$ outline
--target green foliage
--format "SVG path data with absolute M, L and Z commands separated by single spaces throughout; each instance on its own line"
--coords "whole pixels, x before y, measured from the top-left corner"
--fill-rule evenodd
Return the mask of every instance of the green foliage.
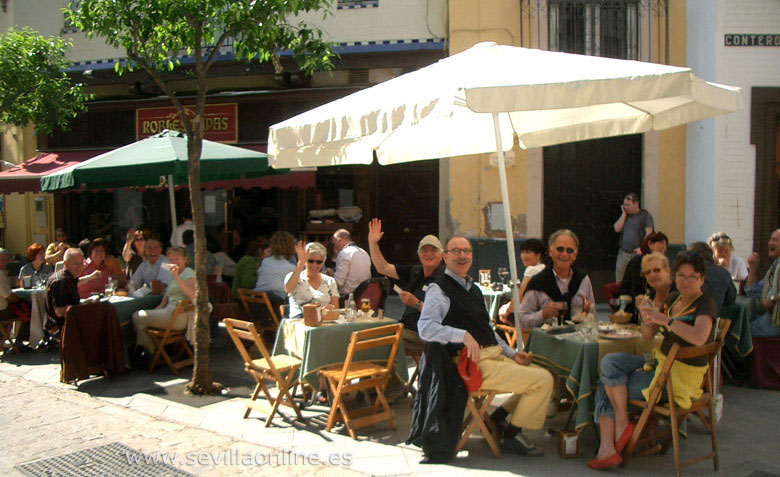
M 280 51 L 289 51 L 301 70 L 309 74 L 316 70 L 331 69 L 332 45 L 322 39 L 322 31 L 303 22 L 294 20 L 298 13 L 313 11 L 328 11 L 331 0 L 82 0 L 79 12 L 65 11 L 72 23 L 91 37 L 95 35 L 104 39 L 112 46 L 125 49 L 133 63 L 116 66 L 117 70 L 139 66 L 157 71 L 169 71 L 179 64 L 177 56 L 182 54 L 193 55 L 200 51 L 204 69 L 208 69 L 215 50 L 224 45 L 226 40 L 232 40 L 236 60 L 270 61 Z
M 19 29 L 11 29 L 0 36 L 0 122 L 24 127 L 31 121 L 41 130 L 48 133 L 55 127 L 67 129 L 69 120 L 87 109 L 84 103 L 91 98 L 83 93 L 81 85 L 73 85 L 63 70 L 69 66 L 65 53 L 70 44 L 58 37 L 44 38 L 29 28 Z

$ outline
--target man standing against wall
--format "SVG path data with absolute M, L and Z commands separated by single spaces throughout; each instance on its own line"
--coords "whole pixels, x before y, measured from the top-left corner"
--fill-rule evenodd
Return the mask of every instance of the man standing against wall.
M 641 243 L 645 236 L 653 231 L 654 227 L 653 219 L 650 213 L 644 209 L 640 209 L 638 195 L 634 193 L 628 193 L 625 197 L 621 208 L 622 212 L 620 216 L 614 224 L 614 230 L 620 234 L 619 248 L 616 263 L 616 267 L 615 272 L 616 282 L 621 282 L 627 265 L 631 258 L 640 252 L 639 248 Z

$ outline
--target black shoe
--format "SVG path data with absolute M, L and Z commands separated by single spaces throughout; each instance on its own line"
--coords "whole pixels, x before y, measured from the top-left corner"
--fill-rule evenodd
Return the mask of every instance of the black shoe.
M 503 439 L 503 437 L 509 425 L 506 419 L 495 419 L 491 416 L 490 418 L 497 430 L 497 435 L 499 439 Z
M 532 457 L 542 456 L 544 453 L 542 449 L 530 444 L 525 436 L 521 433 L 510 439 L 503 439 L 500 446 L 503 451 L 510 453 Z

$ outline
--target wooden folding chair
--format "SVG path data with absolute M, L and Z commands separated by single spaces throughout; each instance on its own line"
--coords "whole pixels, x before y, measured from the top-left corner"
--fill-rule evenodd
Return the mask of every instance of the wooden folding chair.
M 500 323 L 496 323 L 495 327 L 497 331 L 503 331 L 507 339 L 507 343 L 511 348 L 515 348 L 517 338 L 516 333 L 515 327 L 505 324 Z
M 175 322 L 177 316 L 182 313 L 195 313 L 195 306 L 188 300 L 181 300 L 177 305 L 173 312 L 166 328 L 147 328 L 145 331 L 156 346 L 156 351 L 151 361 L 149 372 L 152 372 L 154 368 L 160 364 L 159 361 L 161 357 L 174 374 L 178 374 L 178 369 L 192 365 L 194 361 L 193 356 L 193 352 L 186 338 L 186 328 L 181 330 L 172 330 L 172 327 Z M 173 359 L 164 348 L 170 345 L 178 345 L 178 351 Z
M 268 332 L 275 333 L 279 327 L 279 319 L 269 298 L 266 292 L 261 292 L 247 289 L 239 288 L 238 291 L 239 298 L 245 311 L 247 316 L 252 317 L 252 311 L 250 308 L 250 303 L 260 304 L 265 306 L 272 321 L 270 325 L 265 325 L 258 328 L 261 334 Z
M 675 404 L 673 383 L 669 376 L 672 365 L 676 360 L 704 356 L 708 356 L 708 365 L 711 370 L 731 324 L 730 320 L 720 318 L 715 341 L 696 347 L 681 347 L 675 343 L 669 352 L 659 376 L 651 390 L 648 401 L 636 400 L 629 400 L 629 404 L 642 408 L 642 413 L 624 453 L 624 461 L 628 461 L 634 452 L 644 455 L 667 451 L 670 439 L 673 443 L 676 475 L 680 476 L 682 467 L 712 457 L 715 471 L 719 469 L 717 443 L 717 427 L 712 389 L 712 379 L 720 379 L 716 376 L 710 377 L 710 373 L 705 373 L 702 384 L 703 395 L 691 403 L 690 409 L 681 409 Z M 684 462 L 680 460 L 679 425 L 688 414 L 695 414 L 710 433 L 712 452 L 694 458 Z M 668 418 L 672 424 L 663 433 L 658 430 L 657 422 L 659 415 Z M 670 402 L 662 404 L 656 402 L 665 388 Z M 708 409 L 708 415 L 704 416 L 703 409 Z
M 498 432 L 493 422 L 489 417 L 487 413 L 491 402 L 499 391 L 487 390 L 479 390 L 474 392 L 469 392 L 469 396 L 467 400 L 467 408 L 469 412 L 466 416 L 463 423 L 461 436 L 456 446 L 455 452 L 460 451 L 465 445 L 474 430 L 478 425 L 480 429 L 495 457 L 500 458 L 502 454 L 498 446 Z
M 0 351 L 4 352 L 8 349 L 11 349 L 18 354 L 20 351 L 18 347 L 18 344 L 12 336 L 12 332 L 15 324 L 18 330 L 22 323 L 22 319 L 17 317 L 5 317 L 0 319 Z
M 344 363 L 319 371 L 326 380 L 333 398 L 326 429 L 330 431 L 336 420 L 343 420 L 351 438 L 356 439 L 355 429 L 381 422 L 388 421 L 392 429 L 396 429 L 394 414 L 390 409 L 384 394 L 387 383 L 391 377 L 403 326 L 402 324 L 395 324 L 353 332 Z M 376 399 L 373 405 L 349 411 L 343 400 L 345 395 L 368 389 L 373 387 L 376 392 Z M 365 361 L 354 362 L 356 352 L 389 345 L 390 351 L 386 362 L 382 364 Z
M 269 426 L 280 405 L 292 407 L 299 420 L 304 420 L 300 410 L 293 398 L 298 384 L 297 375 L 302 362 L 294 357 L 286 355 L 277 355 L 271 356 L 264 344 L 263 340 L 254 323 L 228 318 L 223 321 L 237 349 L 244 360 L 245 370 L 251 374 L 257 383 L 253 392 L 247 403 L 244 419 L 248 417 L 252 409 L 267 412 L 267 406 L 260 405 L 256 399 L 261 389 L 272 407 L 265 423 L 265 427 Z M 262 359 L 252 359 L 242 340 L 252 341 L 262 355 Z M 278 388 L 277 398 L 272 398 L 265 384 L 266 380 L 275 382 Z M 292 394 L 289 392 L 292 385 Z

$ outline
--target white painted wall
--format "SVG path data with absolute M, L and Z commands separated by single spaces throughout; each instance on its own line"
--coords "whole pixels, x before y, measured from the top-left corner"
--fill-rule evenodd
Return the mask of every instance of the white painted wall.
M 323 19 L 322 11 L 301 15 L 301 19 L 305 19 L 324 30 L 328 40 L 338 43 L 374 42 L 406 40 L 442 39 L 446 37 L 447 27 L 447 0 L 378 0 L 378 7 L 336 10 L 334 0 L 332 14 Z M 68 0 L 16 0 L 9 2 L 12 6 L 7 13 L 3 15 L 0 27 L 12 24 L 30 26 L 46 36 L 61 35 L 64 24 L 62 9 L 68 5 Z M 62 36 L 73 41 L 74 47 L 70 50 L 69 59 L 74 62 L 79 62 L 112 59 L 126 56 L 99 40 L 89 41 L 84 33 L 64 33 Z
M 686 197 L 686 241 L 703 240 L 716 230 L 727 232 L 734 241 L 736 253 L 744 258 L 752 251 L 755 178 L 755 149 L 750 143 L 751 87 L 756 86 L 780 86 L 780 47 L 724 47 L 725 33 L 780 33 L 780 0 L 744 0 L 740 1 L 718 0 L 715 9 L 711 0 L 688 0 L 688 63 L 699 76 L 707 80 L 741 87 L 743 91 L 743 109 L 725 116 L 688 125 Z M 755 237 L 756 241 L 766 241 L 768 237 Z

